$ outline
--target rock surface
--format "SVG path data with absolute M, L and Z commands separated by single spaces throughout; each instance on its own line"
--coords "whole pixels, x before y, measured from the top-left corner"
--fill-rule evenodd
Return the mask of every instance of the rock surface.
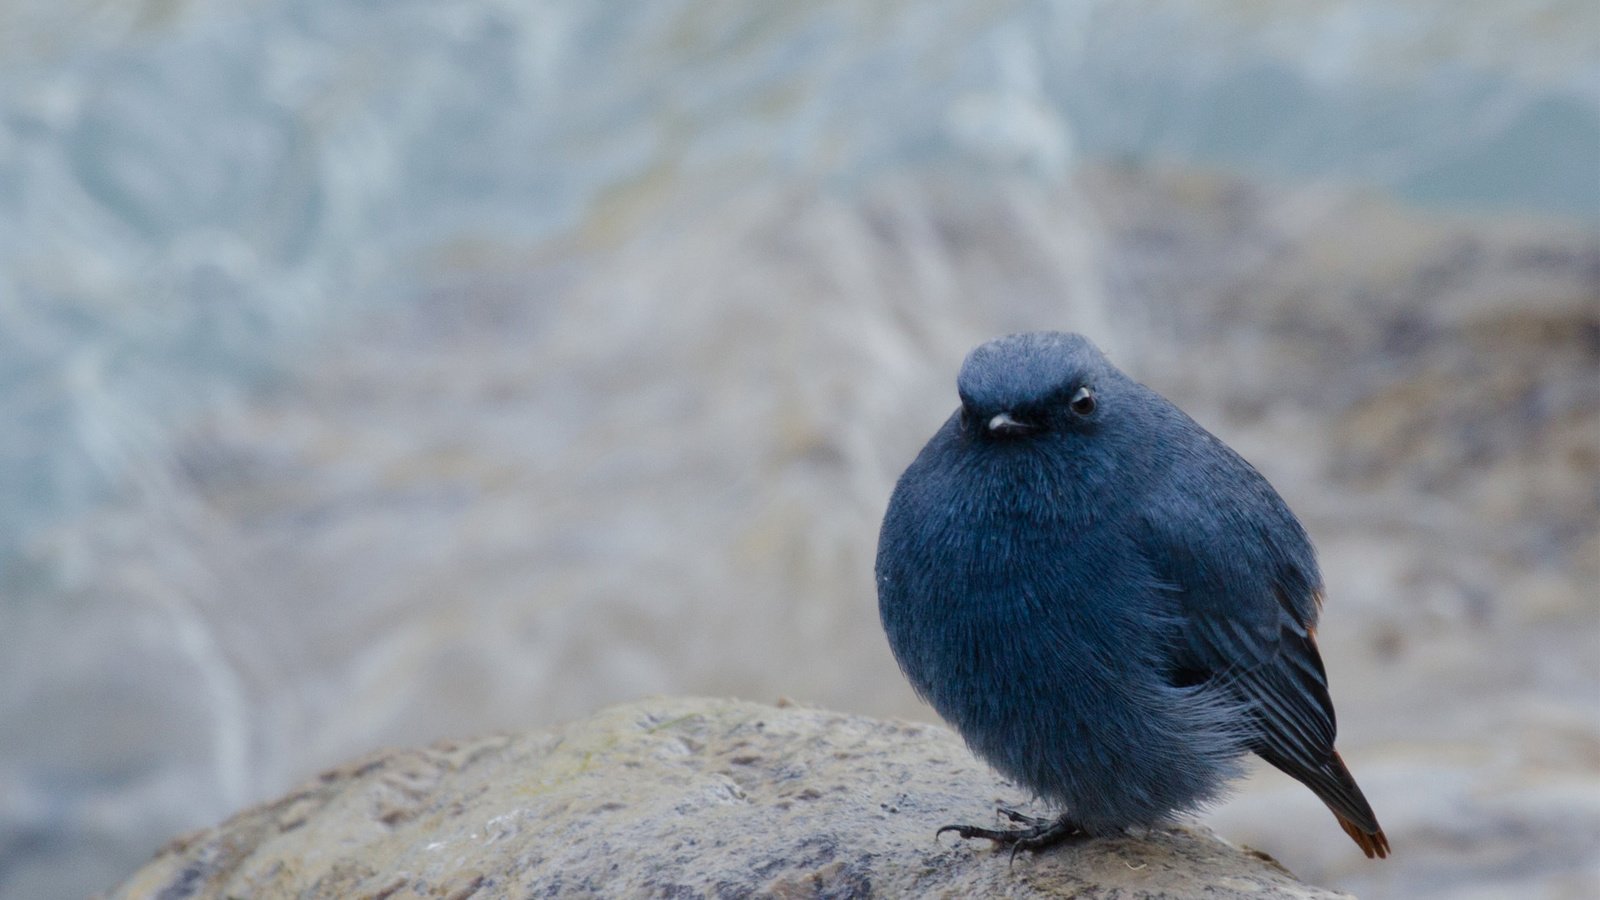
M 1180 827 L 1081 844 L 1013 860 L 984 841 L 935 840 L 934 829 L 949 822 L 989 822 L 995 800 L 1017 797 L 942 727 L 793 707 L 690 698 L 654 699 L 616 706 L 560 728 L 436 744 L 425 749 L 381 752 L 328 772 L 276 801 L 247 810 L 215 827 L 177 839 L 113 892 L 115 898 L 272 897 L 720 896 L 835 897 L 888 896 L 1345 897 L 1304 885 L 1265 854 L 1228 845 L 1203 828 Z M 1324 827 L 1338 840 L 1332 821 L 1303 824 Z

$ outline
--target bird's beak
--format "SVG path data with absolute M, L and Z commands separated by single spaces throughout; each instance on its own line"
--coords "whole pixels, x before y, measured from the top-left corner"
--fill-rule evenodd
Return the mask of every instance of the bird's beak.
M 1018 420 L 1005 411 L 993 416 L 987 423 L 987 427 L 990 432 L 998 434 L 1017 434 L 1033 430 L 1033 426 Z

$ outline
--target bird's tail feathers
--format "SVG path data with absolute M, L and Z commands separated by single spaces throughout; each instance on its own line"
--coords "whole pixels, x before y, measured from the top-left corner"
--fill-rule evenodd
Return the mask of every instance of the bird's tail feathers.
M 1330 809 L 1341 827 L 1363 851 L 1368 858 L 1387 858 L 1390 852 L 1388 840 L 1358 785 L 1337 751 L 1333 751 L 1330 760 L 1323 768 L 1326 775 L 1331 777 L 1332 785 L 1325 778 L 1305 781 Z M 1325 789 L 1335 785 L 1336 790 Z
M 1333 813 L 1339 825 L 1363 851 L 1367 858 L 1387 858 L 1390 852 L 1388 841 L 1381 827 L 1370 833 L 1363 830 L 1334 809 Z

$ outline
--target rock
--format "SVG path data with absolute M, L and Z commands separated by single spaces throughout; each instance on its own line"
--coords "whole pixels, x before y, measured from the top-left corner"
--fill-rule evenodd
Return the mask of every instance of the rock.
M 654 699 L 616 706 L 557 729 L 439 743 L 425 749 L 380 752 L 326 773 L 280 799 L 245 811 L 217 826 L 177 839 L 114 891 L 114 898 L 270 897 L 725 896 L 827 897 L 902 896 L 1346 897 L 1304 885 L 1266 854 L 1229 845 L 1202 827 L 1175 827 L 1016 857 L 981 841 L 935 840 L 935 829 L 951 822 L 992 822 L 994 801 L 1016 795 L 942 727 L 788 706 L 693 698 Z

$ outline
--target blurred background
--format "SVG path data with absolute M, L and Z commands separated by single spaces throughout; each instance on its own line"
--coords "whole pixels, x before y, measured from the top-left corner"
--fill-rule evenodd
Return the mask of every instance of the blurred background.
M 1205 820 L 1228 838 L 1266 849 L 1304 879 L 1374 897 L 1593 897 L 1600 891 L 1600 8 L 1588 0 L 1319 0 L 1309 3 L 878 0 L 797 3 L 460 0 L 11 0 L 0 5 L 0 896 L 75 897 L 111 886 L 163 843 L 368 749 L 570 720 L 611 702 L 657 693 L 781 697 L 862 713 L 930 718 L 897 673 L 878 626 L 870 563 L 892 480 L 955 405 L 954 374 L 967 348 L 998 333 L 1042 327 L 1081 331 L 1257 463 L 1305 520 L 1321 551 L 1330 590 L 1321 635 L 1341 716 L 1341 746 L 1393 839 L 1394 859 L 1367 863 L 1307 790 L 1265 771 Z

